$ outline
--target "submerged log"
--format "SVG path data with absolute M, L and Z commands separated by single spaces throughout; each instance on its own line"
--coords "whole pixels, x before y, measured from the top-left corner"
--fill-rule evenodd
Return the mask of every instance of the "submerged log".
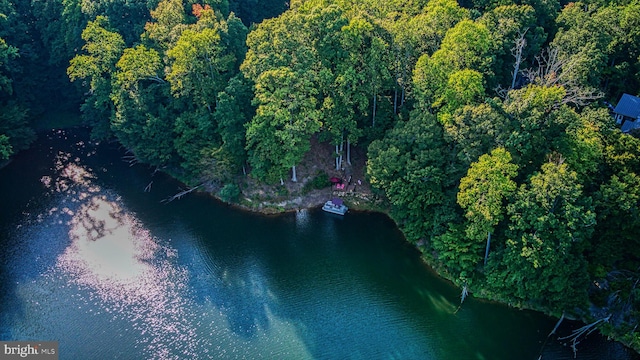
M 462 287 L 461 296 L 461 300 L 460 304 L 456 310 L 455 309 L 454 314 L 456 314 L 460 309 L 464 301 L 468 295 L 468 288 L 466 284 Z
M 168 203 L 181 198 L 186 195 L 194 191 L 204 185 L 204 183 L 201 184 L 196 186 L 182 191 L 168 198 L 161 201 L 163 203 Z
M 560 318 L 552 330 L 548 335 L 543 344 L 540 350 L 538 360 L 542 360 L 542 354 L 546 345 L 553 334 L 555 334 L 557 330 L 563 321 L 565 317 L 565 313 L 564 310 Z

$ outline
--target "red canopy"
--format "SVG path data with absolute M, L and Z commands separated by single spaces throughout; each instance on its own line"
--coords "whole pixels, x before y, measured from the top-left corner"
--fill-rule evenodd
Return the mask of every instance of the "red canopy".
M 341 183 L 342 181 L 342 180 L 336 177 L 332 177 L 331 179 L 330 177 L 330 182 L 335 183 L 333 184 L 337 183 Z

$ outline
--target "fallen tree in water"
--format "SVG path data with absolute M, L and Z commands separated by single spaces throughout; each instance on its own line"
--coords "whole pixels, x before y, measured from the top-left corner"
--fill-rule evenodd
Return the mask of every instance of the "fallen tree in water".
M 198 185 L 181 191 L 176 194 L 161 201 L 163 203 L 168 203 L 181 198 L 186 195 L 196 190 L 204 185 L 204 183 L 202 183 Z

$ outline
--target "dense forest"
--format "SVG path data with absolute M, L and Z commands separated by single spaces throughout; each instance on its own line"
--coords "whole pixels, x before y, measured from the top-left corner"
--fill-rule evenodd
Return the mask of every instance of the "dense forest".
M 161 0 L 131 1 L 32 0 L 18 3 L 0 0 L 0 157 L 6 159 L 31 144 L 40 115 L 64 105 L 78 106 L 95 139 L 117 139 L 128 151 L 132 159 L 163 170 L 189 184 L 208 183 L 222 199 L 232 200 L 239 195 L 238 177 L 246 176 L 271 185 L 297 180 L 297 170 L 314 139 L 335 149 L 336 169 L 349 162 L 352 147 L 367 149 L 367 181 L 388 201 L 390 214 L 430 264 L 464 291 L 517 306 L 580 318 L 640 350 L 640 156 L 640 140 L 633 134 L 622 134 L 605 102 L 616 102 L 623 93 L 640 94 L 640 0 L 591 0 L 567 3 L 556 0 L 411 0 L 300 0 L 284 1 L 230 0 Z

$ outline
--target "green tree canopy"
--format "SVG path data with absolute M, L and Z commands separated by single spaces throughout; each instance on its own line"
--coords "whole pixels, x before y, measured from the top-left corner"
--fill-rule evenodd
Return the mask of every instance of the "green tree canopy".
M 86 28 L 82 33 L 82 38 L 85 42 L 83 49 L 85 53 L 75 56 L 70 62 L 67 72 L 71 81 L 82 80 L 82 85 L 88 89 L 90 95 L 86 99 L 82 107 L 84 121 L 92 126 L 92 136 L 99 138 L 109 137 L 110 131 L 109 120 L 111 116 L 112 103 L 110 98 L 111 88 L 111 77 L 116 71 L 116 64 L 124 50 L 125 44 L 121 35 L 111 29 L 108 18 L 99 15 L 95 20 L 88 23 Z
M 504 254 L 497 267 L 488 274 L 489 281 L 493 286 L 509 289 L 508 293 L 520 302 L 530 302 L 560 311 L 584 305 L 588 280 L 587 269 L 583 251 L 595 225 L 595 216 L 590 198 L 582 196 L 582 188 L 577 177 L 577 173 L 569 169 L 567 165 L 560 162 L 550 162 L 543 165 L 540 172 L 531 177 L 529 183 L 521 186 L 516 193 L 515 200 L 507 209 L 511 222 Z
M 467 230 L 467 237 L 474 239 L 483 238 L 487 233 L 492 232 L 494 227 L 501 221 L 505 212 L 504 202 L 516 189 L 516 184 L 513 180 L 517 173 L 517 165 L 511 163 L 511 155 L 503 148 L 496 148 L 489 154 L 482 155 L 477 162 L 472 163 L 465 177 L 461 178 L 457 200 L 458 204 L 466 211 L 465 216 L 470 222 L 470 226 Z

